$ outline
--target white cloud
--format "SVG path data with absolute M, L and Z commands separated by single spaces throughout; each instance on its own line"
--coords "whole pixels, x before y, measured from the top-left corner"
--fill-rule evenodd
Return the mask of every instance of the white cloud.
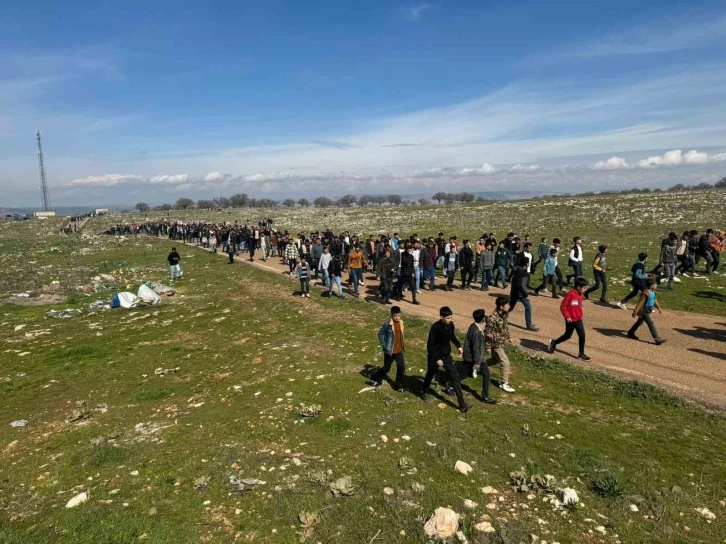
M 638 166 L 642 168 L 649 168 L 665 166 L 696 165 L 704 165 L 719 162 L 726 161 L 726 153 L 711 155 L 705 152 L 701 152 L 694 150 L 688 151 L 684 155 L 680 149 L 675 149 L 658 156 L 651 156 L 638 162 Z
M 224 179 L 224 176 L 218 172 L 211 172 L 204 177 L 204 181 L 207 182 L 215 182 Z
M 154 176 L 149 179 L 150 183 L 155 184 L 179 184 L 186 183 L 189 178 L 188 174 L 179 174 L 171 175 L 165 174 L 167 175 L 160 175 Z
M 490 164 L 486 163 L 479 168 L 462 168 L 458 173 L 459 177 L 460 176 L 485 175 L 492 174 L 498 171 L 498 169 Z
M 542 169 L 539 164 L 515 164 L 508 169 L 512 172 L 523 173 L 530 173 L 538 171 Z
M 405 18 L 410 21 L 418 21 L 423 13 L 433 7 L 433 4 L 429 3 L 419 3 L 421 4 L 412 5 L 405 9 Z
M 624 157 L 614 156 L 606 160 L 598 161 L 590 167 L 594 170 L 612 170 L 627 169 L 631 168 L 631 166 Z
M 68 185 L 71 186 L 86 186 L 109 187 L 121 184 L 144 180 L 143 176 L 128 174 L 105 174 L 107 175 L 91 176 L 81 178 L 77 178 L 71 181 Z

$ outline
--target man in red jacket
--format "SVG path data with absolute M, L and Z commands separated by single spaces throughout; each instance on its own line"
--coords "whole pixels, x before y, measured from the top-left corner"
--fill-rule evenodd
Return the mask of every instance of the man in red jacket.
M 588 283 L 586 279 L 579 277 L 575 282 L 575 288 L 569 291 L 561 303 L 560 310 L 566 321 L 565 325 L 566 327 L 564 334 L 555 340 L 550 340 L 548 352 L 553 353 L 558 345 L 565 342 L 571 338 L 574 332 L 577 332 L 579 343 L 579 353 L 578 358 L 585 361 L 592 360 L 585 353 L 585 342 L 586 340 L 584 326 L 582 321 L 583 317 L 583 296 Z

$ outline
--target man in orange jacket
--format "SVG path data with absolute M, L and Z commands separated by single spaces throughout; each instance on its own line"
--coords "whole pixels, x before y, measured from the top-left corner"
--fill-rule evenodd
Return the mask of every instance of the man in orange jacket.
M 575 282 L 575 288 L 569 291 L 563 300 L 560 306 L 560 310 L 566 321 L 564 334 L 554 340 L 550 340 L 548 352 L 553 353 L 558 345 L 572 338 L 573 332 L 577 332 L 579 343 L 579 353 L 578 358 L 585 361 L 592 360 L 585 353 L 585 343 L 586 339 L 583 321 L 583 296 L 588 283 L 586 279 L 579 277 Z
M 363 269 L 368 267 L 368 262 L 358 243 L 354 243 L 354 250 L 350 252 L 348 256 L 348 267 L 352 276 L 355 296 L 359 296 L 359 284 L 361 283 L 362 277 Z

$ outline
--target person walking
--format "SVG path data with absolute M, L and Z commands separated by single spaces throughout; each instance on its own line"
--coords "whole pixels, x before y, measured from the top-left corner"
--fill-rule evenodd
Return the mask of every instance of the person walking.
M 678 249 L 677 245 L 678 239 L 677 234 L 673 233 L 669 237 L 664 245 L 662 246 L 659 261 L 663 269 L 663 279 L 666 279 L 668 283 L 668 289 L 672 291 L 678 257 L 677 253 Z
M 481 291 L 488 291 L 493 278 L 494 256 L 491 244 L 487 239 L 484 244 L 484 248 L 481 252 L 480 257 L 480 267 L 482 275 L 481 286 Z
M 353 280 L 354 294 L 357 298 L 359 295 L 359 286 L 363 277 L 363 269 L 368 267 L 368 261 L 362 251 L 361 251 L 359 243 L 355 243 L 353 249 L 348 256 L 348 266 L 352 280 Z
M 509 303 L 509 299 L 505 296 L 499 296 L 495 302 L 495 311 L 490 314 L 486 319 L 485 333 L 490 346 L 492 358 L 492 364 L 500 364 L 501 377 L 499 387 L 507 393 L 514 393 L 515 389 L 509 385 L 510 365 L 509 359 L 504 349 L 504 345 L 508 343 L 514 343 L 508 327 Z
M 570 251 L 568 264 L 574 272 L 565 276 L 567 285 L 570 285 L 572 279 L 577 280 L 583 273 L 582 265 L 583 261 L 583 254 L 580 237 L 573 237 L 573 246 Z
M 645 289 L 647 276 L 646 271 L 646 266 L 647 254 L 643 252 L 638 254 L 638 260 L 631 268 L 632 277 L 631 278 L 632 291 L 617 304 L 618 307 L 627 311 L 626 303 Z
M 507 289 L 507 276 L 506 269 L 511 258 L 512 254 L 505 246 L 506 245 L 505 241 L 499 242 L 497 250 L 494 257 L 494 264 L 496 268 L 493 283 L 496 287 L 501 278 L 502 289 Z
M 455 334 L 455 328 L 453 322 L 453 313 L 448 306 L 440 307 L 440 319 L 431 326 L 427 342 L 427 369 L 421 394 L 421 398 L 426 402 L 432 402 L 434 397 L 429 393 L 432 381 L 438 369 L 443 367 L 449 378 L 450 385 L 456 395 L 460 411 L 465 414 L 472 406 L 465 402 L 460 383 L 461 379 L 451 354 L 451 344 L 455 345 L 460 355 L 464 352 L 462 346 Z
M 445 254 L 443 267 L 447 277 L 446 290 L 451 292 L 456 272 L 459 266 L 459 257 L 456 251 L 455 245 L 452 242 L 449 246 L 449 251 Z
M 515 270 L 512 279 L 509 304 L 510 312 L 515 308 L 517 302 L 521 302 L 525 310 L 525 315 L 526 329 L 532 332 L 536 332 L 540 329 L 532 323 L 532 314 L 531 303 L 528 296 L 527 287 L 529 279 L 529 274 L 526 269 L 528 264 L 528 260 L 524 254 L 519 254 L 517 260 Z
M 534 289 L 535 296 L 539 296 L 539 294 L 542 290 L 546 290 L 548 284 L 550 284 L 552 289 L 552 298 L 558 299 L 559 297 L 557 290 L 556 272 L 557 268 L 557 250 L 553 248 L 548 250 L 549 254 L 545 260 L 543 268 L 543 281 L 541 285 Z
M 482 376 L 482 386 L 481 401 L 486 404 L 496 404 L 496 400 L 490 398 L 489 394 L 491 374 L 486 359 L 486 336 L 485 332 L 486 322 L 486 314 L 484 309 L 478 309 L 473 312 L 473 322 L 469 327 L 464 344 L 463 353 L 464 366 L 468 375 L 476 378 L 479 371 Z
M 396 272 L 396 266 L 391 257 L 391 247 L 385 247 L 383 258 L 378 261 L 375 271 L 376 276 L 380 281 L 379 293 L 383 304 L 391 304 L 390 299 L 393 288 L 393 278 Z
M 461 272 L 461 289 L 466 290 L 471 290 L 470 286 L 473 278 L 474 252 L 468 239 L 463 241 L 464 246 L 459 255 L 459 260 Z
M 653 278 L 649 278 L 646 282 L 645 289 L 641 292 L 639 301 L 633 311 L 632 316 L 638 318 L 627 333 L 627 338 L 638 340 L 638 338 L 635 334 L 640 326 L 645 322 L 647 325 L 656 345 L 662 345 L 666 340 L 659 336 L 651 317 L 651 315 L 656 308 L 662 314 L 661 308 L 657 300 L 657 281 Z
M 600 245 L 598 248 L 598 252 L 592 265 L 595 282 L 593 286 L 586 290 L 583 297 L 588 300 L 591 294 L 601 288 L 602 290 L 600 298 L 600 302 L 607 303 L 607 291 L 608 287 L 607 282 L 607 255 L 608 245 Z
M 310 298 L 309 289 L 311 274 L 311 268 L 306 259 L 304 255 L 300 260 L 300 263 L 296 267 L 295 274 L 300 283 L 301 297 L 305 297 Z
M 328 288 L 328 297 L 333 297 L 333 285 L 337 285 L 337 296 L 341 301 L 344 297 L 341 280 L 342 272 L 342 268 L 340 258 L 336 256 L 332 258 L 328 267 L 327 272 L 329 277 Z
M 585 290 L 588 284 L 585 278 L 580 277 L 575 280 L 574 288 L 569 291 L 564 298 L 560 306 L 560 310 L 565 320 L 565 331 L 559 338 L 549 341 L 548 352 L 553 353 L 558 345 L 567 341 L 572 337 L 574 331 L 578 334 L 579 348 L 578 359 L 589 362 L 591 358 L 585 354 L 585 350 L 586 336 L 583 321 L 583 301 Z
M 404 326 L 401 309 L 397 306 L 392 306 L 390 319 L 383 323 L 378 332 L 378 340 L 383 352 L 384 359 L 383 366 L 376 371 L 372 376 L 371 385 L 377 387 L 381 385 L 383 379 L 388 375 L 394 361 L 396 364 L 396 376 L 394 384 L 394 389 L 399 392 L 404 392 L 405 364 L 404 354 L 405 350 L 404 335 Z
M 403 299 L 403 291 L 404 287 L 408 287 L 412 295 L 412 304 L 419 305 L 420 303 L 417 299 L 416 290 L 414 284 L 415 277 L 414 262 L 413 256 L 410 253 L 411 246 L 410 242 L 407 242 L 400 257 L 400 277 L 394 290 L 398 300 Z
M 170 281 L 172 282 L 176 280 L 181 278 L 181 274 L 180 261 L 181 258 L 175 247 L 172 247 L 170 252 L 167 258 L 169 264 L 170 270 Z
M 318 265 L 317 267 L 318 271 L 322 273 L 324 285 L 328 287 L 330 283 L 329 268 L 330 264 L 332 260 L 332 255 L 330 254 L 328 246 L 324 246 L 323 251 L 318 261 Z

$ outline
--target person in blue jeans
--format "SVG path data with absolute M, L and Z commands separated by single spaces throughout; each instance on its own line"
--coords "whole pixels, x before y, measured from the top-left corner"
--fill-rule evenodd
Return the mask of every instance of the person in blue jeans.
M 479 267 L 482 275 L 481 290 L 488 291 L 493 278 L 494 256 L 491 243 L 487 240 L 484 245 L 484 248 L 481 252 L 479 258 Z
M 629 330 L 627 334 L 627 338 L 637 340 L 639 339 L 635 334 L 640 326 L 644 323 L 646 323 L 653 338 L 656 345 L 662 345 L 666 340 L 660 337 L 650 316 L 656 309 L 660 314 L 662 311 L 656 297 L 656 292 L 658 288 L 657 280 L 653 278 L 646 279 L 645 289 L 641 292 L 639 301 L 631 315 L 638 318 L 637 320 Z
M 646 253 L 639 253 L 637 262 L 631 267 L 632 278 L 631 279 L 632 291 L 617 304 L 618 307 L 622 309 L 627 309 L 626 303 L 636 296 L 646 288 L 647 273 L 646 268 L 646 261 L 648 257 Z
M 494 285 L 498 285 L 500 278 L 503 290 L 507 288 L 507 279 L 506 268 L 511 258 L 511 253 L 505 246 L 505 242 L 501 241 L 495 254 L 494 260 L 495 260 L 494 264 L 496 268 L 496 272 L 494 276 Z

